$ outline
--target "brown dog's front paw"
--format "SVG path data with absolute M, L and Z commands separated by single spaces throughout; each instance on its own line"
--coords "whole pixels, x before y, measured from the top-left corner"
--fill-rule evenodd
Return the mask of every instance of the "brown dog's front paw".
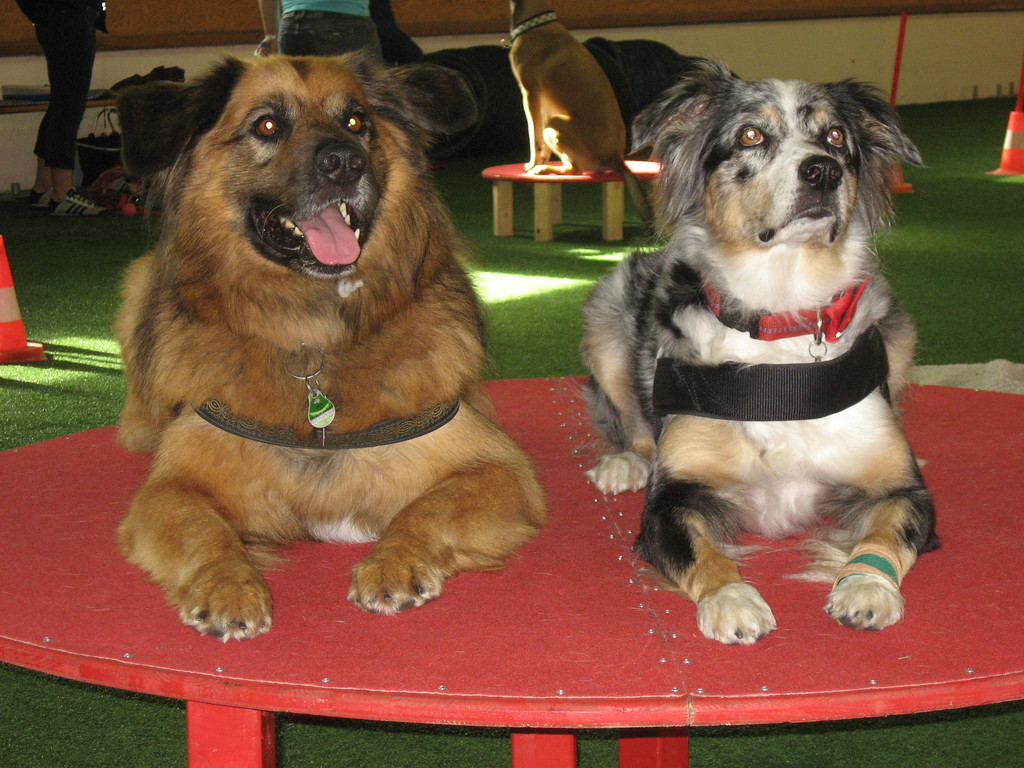
M 391 615 L 412 607 L 417 607 L 441 595 L 445 578 L 441 569 L 426 562 L 407 557 L 371 554 L 367 559 L 356 565 L 353 569 L 348 599 L 365 611 Z
M 204 635 L 210 635 L 224 641 L 250 639 L 268 631 L 272 622 L 272 599 L 268 588 L 259 572 L 249 564 L 214 563 L 199 570 L 189 582 L 177 592 L 175 599 L 179 609 L 182 622 Z

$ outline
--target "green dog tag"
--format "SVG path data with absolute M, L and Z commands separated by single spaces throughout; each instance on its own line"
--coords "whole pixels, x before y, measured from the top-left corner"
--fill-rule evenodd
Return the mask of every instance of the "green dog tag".
M 313 427 L 319 429 L 324 429 L 332 423 L 335 417 L 336 411 L 334 404 L 320 391 L 315 389 L 310 391 L 308 396 L 309 402 L 308 420 Z

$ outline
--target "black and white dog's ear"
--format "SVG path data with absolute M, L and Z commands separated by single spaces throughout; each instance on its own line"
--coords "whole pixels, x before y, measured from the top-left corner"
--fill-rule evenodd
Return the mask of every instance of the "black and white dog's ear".
M 639 114 L 633 124 L 634 150 L 650 146 L 653 157 L 661 163 L 662 169 L 654 184 L 656 204 L 662 223 L 672 225 L 702 206 L 702 195 L 707 173 L 706 158 L 714 146 L 716 136 L 715 113 L 719 104 L 729 101 L 729 92 L 738 80 L 725 65 L 709 60 L 698 60 L 692 69 L 676 84 L 665 91 L 660 99 Z
M 205 77 L 184 84 L 160 81 L 126 88 L 118 94 L 117 106 L 122 135 L 122 157 L 128 174 L 141 177 L 150 176 L 168 168 L 193 144 L 196 139 L 216 123 L 245 67 L 239 59 L 226 58 Z
M 852 80 L 846 80 L 836 83 L 830 83 L 823 86 L 859 134 L 855 139 L 862 152 L 879 154 L 889 161 L 898 160 L 914 165 L 922 165 L 923 161 L 917 148 L 901 129 L 896 112 L 882 96 L 878 89 L 869 84 Z
M 635 119 L 632 127 L 633 151 L 656 146 L 661 136 L 682 130 L 706 111 L 711 99 L 721 90 L 723 85 L 735 78 L 734 74 L 720 62 L 707 59 L 694 59 L 692 68 L 675 84 L 664 91 L 659 99 L 641 111 Z
M 852 79 L 822 86 L 835 104 L 839 114 L 852 132 L 853 158 L 858 174 L 858 206 L 872 230 L 881 225 L 891 211 L 890 189 L 894 163 L 900 161 L 915 165 L 922 165 L 922 158 L 917 148 L 900 128 L 897 114 L 874 86 Z

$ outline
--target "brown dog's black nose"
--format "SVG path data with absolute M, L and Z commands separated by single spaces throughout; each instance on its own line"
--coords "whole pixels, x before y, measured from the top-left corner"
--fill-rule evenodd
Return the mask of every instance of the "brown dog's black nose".
M 352 145 L 339 142 L 332 142 L 322 147 L 317 154 L 315 166 L 317 171 L 323 176 L 332 181 L 341 185 L 359 180 L 364 174 L 367 164 L 367 158 L 360 148 Z
M 843 177 L 843 169 L 835 159 L 826 155 L 809 156 L 799 165 L 799 178 L 813 188 L 823 192 L 831 191 L 837 188 Z

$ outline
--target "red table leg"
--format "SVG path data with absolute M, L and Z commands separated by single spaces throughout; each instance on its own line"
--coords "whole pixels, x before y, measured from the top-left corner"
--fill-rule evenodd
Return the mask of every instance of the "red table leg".
M 688 729 L 684 727 L 672 728 L 621 730 L 619 741 L 619 768 L 688 768 Z
M 274 713 L 227 706 L 207 704 L 189 701 L 186 705 L 189 768 L 274 768 L 276 760 L 276 741 Z
M 511 735 L 512 759 L 512 768 L 575 768 L 577 764 L 576 759 L 576 740 L 575 733 L 571 731 L 513 731 Z

